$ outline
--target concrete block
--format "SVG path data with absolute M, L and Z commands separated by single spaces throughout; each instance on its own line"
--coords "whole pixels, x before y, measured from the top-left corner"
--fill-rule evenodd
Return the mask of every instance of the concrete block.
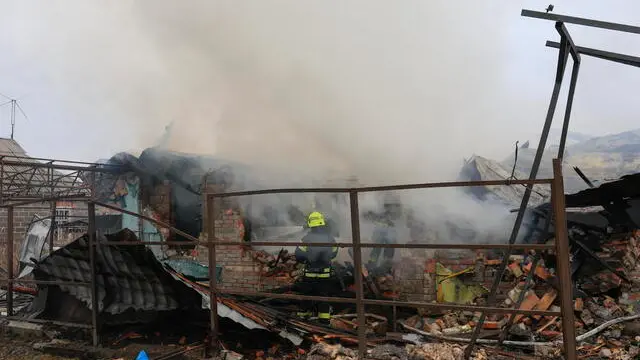
M 30 322 L 12 320 L 6 325 L 6 329 L 10 332 L 16 335 L 23 337 L 38 337 L 43 336 L 43 326 L 39 324 L 29 323 Z

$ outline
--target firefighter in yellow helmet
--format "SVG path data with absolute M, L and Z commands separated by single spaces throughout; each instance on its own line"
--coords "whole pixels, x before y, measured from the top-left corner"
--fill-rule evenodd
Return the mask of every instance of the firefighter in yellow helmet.
M 336 282 L 332 269 L 332 260 L 337 256 L 338 248 L 334 246 L 303 246 L 296 247 L 295 255 L 297 260 L 305 264 L 305 269 L 303 277 L 296 287 L 305 295 L 322 296 L 329 296 Z M 307 217 L 307 225 L 309 232 L 303 237 L 302 242 L 306 244 L 321 243 L 336 243 L 336 240 L 327 226 L 325 218 L 320 212 L 314 211 Z M 297 314 L 302 317 L 314 316 L 314 312 L 322 322 L 329 322 L 331 314 L 331 306 L 327 303 L 302 302 L 302 311 Z

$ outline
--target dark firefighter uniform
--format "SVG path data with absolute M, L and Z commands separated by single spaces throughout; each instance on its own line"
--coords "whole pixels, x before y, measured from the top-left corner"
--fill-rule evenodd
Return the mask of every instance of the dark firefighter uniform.
M 296 248 L 295 254 L 297 261 L 305 263 L 305 270 L 301 281 L 297 286 L 302 293 L 313 296 L 329 296 L 335 284 L 335 279 L 332 272 L 332 261 L 337 255 L 338 251 L 338 247 L 329 247 L 307 246 L 302 245 Z M 307 244 L 318 243 L 337 243 L 326 223 L 323 215 L 318 212 L 313 212 L 308 217 L 307 224 L 310 231 L 303 237 L 302 242 Z M 312 302 L 302 302 L 302 311 L 297 314 L 303 317 L 312 316 L 315 309 L 317 312 L 317 317 L 324 321 L 329 321 L 331 314 L 331 308 L 329 303 L 321 302 L 316 303 Z
M 374 220 L 374 228 L 372 236 L 372 241 L 377 244 L 393 244 L 397 243 L 397 236 L 394 222 L 385 217 Z M 395 248 L 373 248 L 370 254 L 369 264 L 373 266 L 389 266 L 393 259 L 395 252 Z M 381 253 L 383 253 L 382 263 L 379 263 Z

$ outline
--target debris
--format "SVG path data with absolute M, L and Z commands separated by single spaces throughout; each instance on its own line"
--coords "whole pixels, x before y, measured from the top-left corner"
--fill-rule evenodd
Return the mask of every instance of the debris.
M 219 356 L 220 360 L 242 360 L 246 357 L 236 352 L 229 350 L 222 350 Z
M 551 289 L 538 301 L 534 308 L 535 310 L 539 310 L 544 311 L 548 310 L 557 296 L 557 291 L 553 289 Z M 538 320 L 542 319 L 540 315 L 535 315 L 532 317 Z
M 375 347 L 368 352 L 368 358 L 378 360 L 408 360 L 408 355 L 406 347 L 403 347 L 390 344 L 382 344 Z
M 463 274 L 470 273 L 474 268 L 469 268 L 465 270 L 455 273 L 445 267 L 441 264 L 437 262 L 436 267 L 437 302 L 464 304 L 471 304 L 476 298 L 481 296 L 489 291 L 484 286 L 478 285 L 465 285 L 458 277 Z
M 328 344 L 323 342 L 321 342 L 312 346 L 312 347 L 309 351 L 307 358 L 309 359 L 320 360 L 326 359 L 329 360 L 357 360 L 357 352 L 354 350 L 345 347 L 339 344 L 333 345 Z
M 23 321 L 16 321 L 12 320 L 8 322 L 7 328 L 10 332 L 19 336 L 28 337 L 40 337 L 43 333 L 43 326 L 38 324 L 31 323 Z
M 408 358 L 414 360 L 422 359 L 427 360 L 462 360 L 464 353 L 464 347 L 456 344 L 438 343 L 428 343 L 417 346 L 413 345 L 407 345 Z
M 531 330 L 528 326 L 523 323 L 519 323 L 511 326 L 510 330 L 509 328 L 509 333 L 516 336 L 523 337 L 528 337 L 528 338 L 532 336 Z
M 519 309 L 524 310 L 531 310 L 535 307 L 537 306 L 540 301 L 540 299 L 536 296 L 534 292 L 530 291 L 525 297 Z M 525 316 L 521 314 L 517 314 L 514 318 L 514 323 L 516 323 Z
M 607 348 L 602 348 L 604 349 L 601 349 L 599 354 L 601 357 L 608 358 L 612 357 L 613 354 L 611 350 Z

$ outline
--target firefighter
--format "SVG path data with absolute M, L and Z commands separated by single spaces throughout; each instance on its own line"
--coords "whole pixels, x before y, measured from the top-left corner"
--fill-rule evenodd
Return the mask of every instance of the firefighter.
M 301 282 L 296 286 L 300 291 L 306 295 L 319 296 L 329 296 L 332 292 L 335 282 L 335 278 L 332 267 L 332 261 L 337 255 L 338 251 L 338 247 L 312 246 L 297 246 L 295 253 L 296 259 L 305 264 L 305 269 Z M 302 242 L 307 244 L 318 243 L 336 243 L 335 239 L 327 225 L 324 216 L 320 212 L 314 211 L 308 216 L 307 225 L 309 232 L 303 237 Z M 318 318 L 323 322 L 328 323 L 331 315 L 331 307 L 329 303 L 323 302 L 316 303 L 307 301 L 302 303 L 302 311 L 297 314 L 301 317 L 308 317 L 314 315 L 314 309 Z
M 372 235 L 372 241 L 377 244 L 396 244 L 398 236 L 395 222 L 400 216 L 402 210 L 400 206 L 400 201 L 392 195 L 386 194 L 383 198 L 383 211 L 379 213 L 370 212 L 368 218 L 373 223 L 374 227 Z M 392 263 L 395 253 L 395 248 L 373 248 L 370 254 L 369 265 L 369 270 L 379 271 L 383 273 L 390 272 Z M 382 261 L 380 261 L 380 255 L 382 255 Z

